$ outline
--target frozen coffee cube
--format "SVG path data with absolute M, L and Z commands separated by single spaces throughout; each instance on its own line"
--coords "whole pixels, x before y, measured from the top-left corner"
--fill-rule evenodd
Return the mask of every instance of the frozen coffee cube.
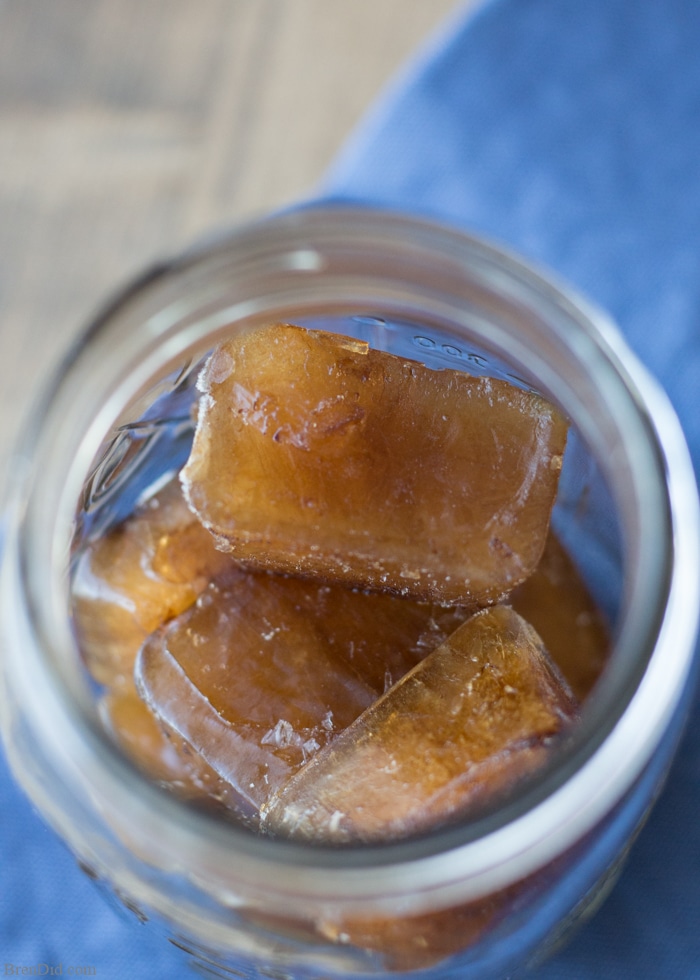
M 480 940 L 504 918 L 506 901 L 487 899 L 422 915 L 409 916 L 378 914 L 348 914 L 329 907 L 317 923 L 318 933 L 332 942 L 374 951 L 382 956 L 385 967 L 393 972 L 425 970 L 436 965 L 451 955 L 472 946 Z
M 374 700 L 465 620 L 466 612 L 381 595 L 357 593 L 336 586 L 233 568 L 209 586 L 188 611 L 146 641 L 137 660 L 135 675 L 140 692 L 154 714 L 184 738 L 221 777 L 230 783 L 246 804 L 257 808 L 305 762 L 356 719 Z
M 125 681 L 103 695 L 99 703 L 99 712 L 106 729 L 137 765 L 157 782 L 174 790 L 181 798 L 220 805 L 230 811 L 236 805 L 236 799 L 230 788 L 178 734 L 167 731 L 156 719 L 137 693 L 132 681 Z M 245 818 L 246 814 L 241 812 L 240 817 Z
M 446 641 L 370 707 L 345 732 L 318 754 L 263 807 L 263 824 L 270 832 L 295 838 L 335 843 L 368 842 L 402 838 L 467 813 L 471 807 L 486 802 L 544 763 L 550 755 L 555 737 L 576 717 L 575 701 L 548 657 L 536 632 L 508 606 L 499 606 L 476 613 Z
M 221 547 L 241 561 L 280 572 L 309 576 L 446 603 L 481 605 L 498 600 L 533 572 L 544 546 L 566 439 L 566 420 L 543 398 L 498 380 L 471 377 L 460 371 L 438 370 L 373 349 L 351 338 L 279 324 L 236 336 L 214 352 L 200 378 L 201 401 L 194 445 L 181 479 L 189 503 Z
M 78 559 L 72 587 L 74 621 L 79 644 L 88 668 L 99 682 L 110 685 L 131 674 L 137 650 L 152 631 L 193 603 L 214 574 L 230 563 L 230 559 L 216 550 L 210 536 L 192 514 L 183 498 L 177 479 L 148 501 L 122 524 L 103 537 L 88 543 Z
M 581 702 L 588 696 L 607 663 L 611 647 L 610 633 L 604 619 L 574 563 L 554 533 L 550 531 L 542 558 L 534 574 L 513 592 L 509 599 L 511 606 L 530 623 L 542 638 L 548 652 L 566 680 L 576 698 Z

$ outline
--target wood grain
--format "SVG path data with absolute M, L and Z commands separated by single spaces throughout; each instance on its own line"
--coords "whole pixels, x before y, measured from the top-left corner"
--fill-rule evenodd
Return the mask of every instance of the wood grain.
M 397 68 L 455 6 L 455 0 L 148 0 L 0 0 L 0 404 L 5 422 L 0 435 L 0 462 L 4 459 L 31 392 L 105 295 L 157 256 L 172 253 L 213 226 L 227 225 L 308 194 L 356 122 Z

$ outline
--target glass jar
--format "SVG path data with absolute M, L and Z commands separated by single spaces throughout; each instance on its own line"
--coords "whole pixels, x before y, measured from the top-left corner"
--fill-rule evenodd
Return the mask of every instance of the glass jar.
M 693 472 L 678 423 L 666 400 L 601 311 L 503 251 L 461 233 L 404 216 L 342 207 L 317 207 L 271 217 L 151 270 L 118 297 L 95 319 L 41 395 L 10 466 L 7 534 L 2 573 L 4 739 L 15 777 L 91 874 L 107 883 L 121 900 L 157 923 L 189 953 L 243 977 L 348 977 L 429 969 L 433 977 L 499 977 L 542 956 L 600 903 L 662 783 L 681 730 L 690 694 L 698 608 L 698 508 Z M 385 350 L 440 366 L 500 377 L 549 396 L 572 421 L 553 524 L 613 628 L 614 648 L 572 734 L 550 763 L 504 804 L 455 825 L 397 843 L 336 849 L 263 838 L 183 802 L 147 778 L 108 737 L 96 709 L 97 685 L 86 675 L 71 626 L 70 558 L 86 539 L 103 533 L 132 511 L 137 499 L 185 461 L 192 438 L 191 406 L 198 364 L 217 341 L 237 330 L 281 320 L 353 335 Z

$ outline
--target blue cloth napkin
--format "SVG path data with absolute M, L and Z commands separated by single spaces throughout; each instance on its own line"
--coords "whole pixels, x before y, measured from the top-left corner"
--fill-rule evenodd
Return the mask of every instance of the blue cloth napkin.
M 398 78 L 349 143 L 322 188 L 322 195 L 418 211 L 488 236 L 557 271 L 613 313 L 630 344 L 666 387 L 685 427 L 697 470 L 700 465 L 700 412 L 696 407 L 700 367 L 700 7 L 696 0 L 494 0 L 471 14 L 457 15 Z M 623 877 L 601 911 L 565 950 L 536 971 L 540 980 L 691 980 L 700 974 L 700 712 L 699 704 L 667 787 L 632 854 Z M 94 887 L 16 789 L 0 761 L 0 968 L 37 965 L 91 966 L 105 979 L 185 976 L 183 960 L 168 944 L 99 898 Z

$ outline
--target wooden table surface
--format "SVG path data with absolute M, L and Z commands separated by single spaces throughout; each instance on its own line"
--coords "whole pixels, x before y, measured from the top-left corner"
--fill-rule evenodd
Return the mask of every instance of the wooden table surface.
M 105 295 L 156 257 L 176 251 L 209 228 L 232 223 L 303 196 L 315 185 L 341 144 L 394 71 L 456 5 L 455 0 L 0 0 L 0 397 L 4 423 L 0 432 L 0 464 L 4 461 L 29 397 L 58 355 Z

